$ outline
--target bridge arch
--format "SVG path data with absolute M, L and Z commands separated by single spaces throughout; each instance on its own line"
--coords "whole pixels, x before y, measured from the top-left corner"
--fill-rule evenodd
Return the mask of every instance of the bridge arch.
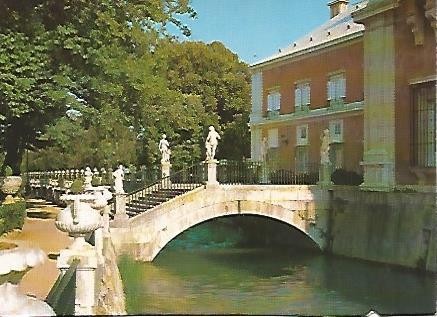
M 190 211 L 191 212 L 180 213 L 176 221 L 166 221 L 164 225 L 150 233 L 151 238 L 146 249 L 148 254 L 143 254 L 142 258 L 146 257 L 148 261 L 152 261 L 165 247 L 169 242 L 188 229 L 212 219 L 235 215 L 255 215 L 273 219 L 291 226 L 307 236 L 318 248 L 322 248 L 318 241 L 311 236 L 310 231 L 310 224 L 306 221 L 302 211 L 292 210 L 276 204 L 265 202 L 250 200 L 230 200 L 206 205 Z

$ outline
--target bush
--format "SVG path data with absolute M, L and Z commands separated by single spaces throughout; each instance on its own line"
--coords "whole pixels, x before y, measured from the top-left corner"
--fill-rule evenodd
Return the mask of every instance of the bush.
M 7 176 L 11 176 L 13 175 L 13 171 L 11 167 L 10 166 L 6 166 L 4 172 L 4 176 L 9 177 Z
M 269 174 L 271 184 L 285 184 L 308 185 L 312 185 L 316 184 L 318 178 L 318 174 L 319 173 L 315 172 L 295 173 L 289 170 L 280 169 L 274 171 Z
M 65 182 L 63 178 L 61 177 L 59 178 L 58 179 L 58 187 L 60 188 L 64 188 L 65 186 Z
M 91 185 L 94 187 L 100 186 L 101 184 L 101 178 L 99 177 L 93 176 L 91 181 Z
M 70 188 L 70 192 L 74 193 L 72 194 L 77 194 L 83 192 L 84 190 L 84 181 L 80 178 L 74 180 Z
M 363 181 L 363 176 L 355 172 L 342 169 L 337 169 L 332 173 L 331 177 L 331 181 L 336 185 L 360 185 Z
M 21 229 L 24 223 L 26 215 L 26 205 L 25 201 L 20 201 L 10 204 L 0 205 L 0 235 L 6 232 L 8 232 L 14 229 Z

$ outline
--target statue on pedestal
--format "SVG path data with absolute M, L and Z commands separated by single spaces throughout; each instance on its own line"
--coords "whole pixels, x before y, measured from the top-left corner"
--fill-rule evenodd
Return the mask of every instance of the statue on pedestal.
M 321 137 L 321 146 L 320 150 L 321 164 L 324 165 L 329 165 L 330 163 L 329 153 L 330 147 L 330 133 L 329 129 L 325 129 L 322 134 Z
M 166 135 L 164 134 L 163 133 L 162 138 L 159 143 L 159 151 L 160 151 L 162 156 L 161 161 L 161 163 L 170 163 L 170 157 L 171 151 L 169 147 L 169 143 L 166 139 Z
M 91 186 L 93 174 L 90 168 L 90 167 L 87 166 L 85 170 L 84 177 L 84 188 L 87 189 L 92 188 L 92 184 Z
M 114 187 L 115 193 L 124 193 L 123 185 L 124 175 L 123 165 L 119 165 L 118 169 L 113 172 L 114 182 Z
M 266 161 L 268 149 L 268 141 L 267 137 L 264 136 L 261 143 L 261 147 L 260 149 L 261 155 L 261 159 L 264 163 Z
M 210 125 L 208 135 L 206 139 L 205 145 L 206 149 L 206 161 L 210 161 L 214 160 L 215 155 L 218 142 L 221 138 L 219 134 L 216 132 L 214 127 Z

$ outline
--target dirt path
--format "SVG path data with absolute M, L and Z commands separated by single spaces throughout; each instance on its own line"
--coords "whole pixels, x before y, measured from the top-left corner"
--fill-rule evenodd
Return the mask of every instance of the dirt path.
M 65 233 L 56 229 L 54 222 L 57 214 L 61 209 L 54 205 L 50 204 L 43 200 L 33 199 L 28 200 L 27 216 L 22 230 L 11 232 L 6 235 L 0 237 L 0 242 L 12 242 L 20 246 L 31 247 L 40 247 L 50 258 L 43 264 L 29 271 L 23 278 L 20 284 L 23 293 L 35 296 L 40 299 L 44 299 L 57 279 L 59 272 L 56 266 L 56 256 L 60 250 L 65 248 L 71 244 L 71 238 Z

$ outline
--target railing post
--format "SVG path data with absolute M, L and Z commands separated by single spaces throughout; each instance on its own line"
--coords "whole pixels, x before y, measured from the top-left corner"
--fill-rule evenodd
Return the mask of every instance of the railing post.
M 207 186 L 215 186 L 219 185 L 219 182 L 217 180 L 217 167 L 218 161 L 216 160 L 208 160 L 204 162 L 207 164 L 208 172 Z
M 126 201 L 127 195 L 124 193 L 115 193 L 115 213 L 114 218 L 111 224 L 111 227 L 118 227 L 118 228 L 127 226 L 128 216 L 126 212 Z

